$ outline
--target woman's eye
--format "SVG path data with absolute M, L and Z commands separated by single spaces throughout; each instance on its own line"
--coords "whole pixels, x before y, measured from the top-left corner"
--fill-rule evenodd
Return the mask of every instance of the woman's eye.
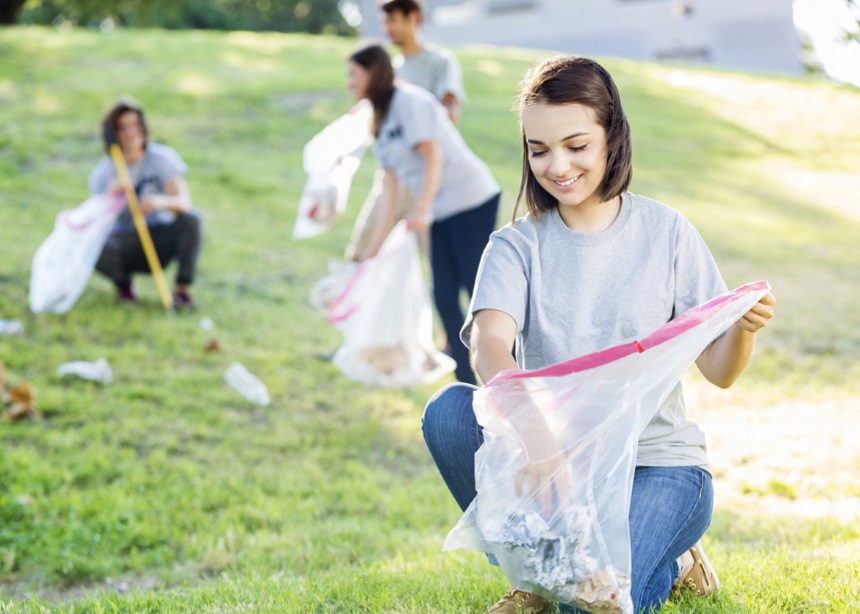
M 531 151 L 530 154 L 531 157 L 535 158 L 543 156 L 546 152 L 544 151 Z
M 574 152 L 578 152 L 582 151 L 586 149 L 587 145 L 582 145 L 580 146 L 573 146 L 569 147 L 569 150 Z

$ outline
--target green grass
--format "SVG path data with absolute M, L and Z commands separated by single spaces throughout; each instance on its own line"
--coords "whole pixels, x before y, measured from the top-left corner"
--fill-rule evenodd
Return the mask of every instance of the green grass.
M 480 612 L 506 589 L 505 579 L 474 553 L 441 553 L 443 537 L 459 516 L 420 439 L 420 413 L 436 385 L 405 392 L 367 389 L 344 379 L 331 364 L 314 357 L 337 346 L 340 336 L 307 304 L 308 289 L 324 273 L 327 259 L 340 255 L 374 171 L 370 155 L 358 172 L 348 214 L 327 235 L 296 244 L 289 237 L 302 185 L 301 151 L 308 139 L 349 107 L 343 63 L 353 40 L 272 34 L 141 31 L 96 32 L 7 27 L 0 32 L 0 318 L 21 318 L 27 335 L 0 338 L 0 356 L 12 382 L 30 380 L 45 420 L 0 424 L 0 612 Z M 666 66 L 606 60 L 619 84 L 635 136 L 635 191 L 664 200 L 687 214 L 705 236 L 730 286 L 767 277 L 778 298 L 778 316 L 761 337 L 754 362 L 735 394 L 764 402 L 860 394 L 860 316 L 856 267 L 860 261 L 859 218 L 832 209 L 826 185 L 813 195 L 788 188 L 766 171 L 772 163 L 792 164 L 805 172 L 850 173 L 860 165 L 860 94 L 814 82 L 688 70 L 691 76 L 774 90 L 770 105 L 793 96 L 803 100 L 803 117 L 780 122 L 772 108 L 726 106 L 702 88 L 670 86 Z M 109 283 L 97 276 L 68 315 L 28 314 L 29 259 L 52 228 L 54 215 L 86 198 L 86 175 L 101 153 L 97 123 L 115 95 L 132 94 L 146 107 L 153 138 L 176 147 L 191 167 L 188 179 L 195 202 L 206 216 L 206 239 L 195 296 L 199 312 L 165 318 L 151 280 L 138 279 L 141 304 L 132 310 L 118 308 Z M 718 508 L 707 545 L 726 588 L 718 600 L 672 603 L 668 612 L 848 612 L 860 609 L 860 537 L 855 526 L 823 519 L 782 518 Z M 502 224 L 512 210 L 520 169 L 517 120 L 510 110 L 517 81 L 540 53 L 477 48 L 460 50 L 469 96 L 460 129 L 473 148 L 491 167 L 504 189 Z M 224 369 L 239 360 L 267 384 L 273 401 L 267 409 L 253 408 L 222 382 Z M 113 365 L 114 383 L 106 386 L 54 376 L 59 363 L 102 358 Z M 224 351 L 205 355 L 203 344 L 217 336 Z M 768 490 L 783 495 L 792 486 L 774 481 Z M 201 316 L 215 321 L 213 332 L 200 329 Z

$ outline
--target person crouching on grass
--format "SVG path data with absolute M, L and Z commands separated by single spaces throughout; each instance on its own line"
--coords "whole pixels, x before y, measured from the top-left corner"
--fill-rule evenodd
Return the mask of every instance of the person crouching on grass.
M 200 213 L 192 209 L 191 196 L 184 177 L 188 167 L 174 148 L 148 141 L 148 128 L 142 108 L 130 99 L 119 99 L 103 119 L 103 131 L 106 153 L 110 145 L 107 139 L 109 131 L 114 134 L 120 147 L 159 260 L 163 268 L 175 258 L 179 262 L 173 301 L 176 308 L 189 308 L 194 306 L 189 290 L 193 282 L 202 239 L 202 223 Z M 137 301 L 132 286 L 132 272 L 151 272 L 143 247 L 134 225 L 130 211 L 127 207 L 121 213 L 96 264 L 96 269 L 114 282 L 118 301 L 128 305 Z M 90 172 L 88 189 L 93 196 L 122 190 L 112 158 L 107 153 Z
M 558 56 L 540 62 L 525 75 L 519 95 L 523 156 L 521 189 L 513 222 L 493 234 L 485 250 L 468 317 L 461 334 L 481 379 L 486 383 L 502 370 L 543 368 L 650 333 L 686 311 L 727 291 L 714 259 L 698 232 L 680 213 L 662 203 L 627 191 L 632 177 L 632 137 L 615 83 L 602 65 L 585 58 Z M 699 543 L 709 525 L 713 508 L 713 492 L 703 431 L 688 417 L 679 382 L 639 437 L 629 517 L 632 564 L 631 593 L 635 612 L 659 610 L 674 588 L 704 595 L 715 593 L 720 584 Z M 426 405 L 423 421 L 424 439 L 450 492 L 464 512 L 475 497 L 475 454 L 484 438 L 471 406 L 475 386 L 454 384 L 440 390 Z M 775 298 L 769 293 L 695 360 L 707 380 L 723 389 L 732 385 L 750 362 L 756 333 L 773 317 Z M 489 610 L 494 613 L 543 612 L 555 607 L 539 596 L 512 589 Z M 528 484 L 545 488 L 565 455 L 557 453 L 550 462 L 526 464 L 520 477 Z M 519 201 L 524 198 L 528 209 L 526 216 L 515 219 Z M 539 442 L 548 447 L 555 437 L 549 432 Z M 561 612 L 579 611 L 563 604 Z

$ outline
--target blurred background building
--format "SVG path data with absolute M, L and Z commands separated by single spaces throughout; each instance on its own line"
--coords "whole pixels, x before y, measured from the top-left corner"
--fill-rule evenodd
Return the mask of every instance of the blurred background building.
M 801 45 L 793 18 L 792 0 L 425 0 L 427 8 L 424 30 L 427 39 L 443 45 L 484 44 L 544 49 L 590 56 L 614 56 L 643 60 L 687 61 L 727 68 L 795 74 L 805 71 L 800 56 Z M 362 35 L 383 37 L 376 0 L 361 0 Z

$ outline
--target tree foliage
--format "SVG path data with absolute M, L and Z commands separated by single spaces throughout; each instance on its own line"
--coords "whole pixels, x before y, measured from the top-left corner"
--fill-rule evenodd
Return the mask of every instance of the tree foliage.
M 0 0 L 0 25 L 10 25 L 16 23 L 20 11 L 26 0 Z
M 846 42 L 851 42 L 860 43 L 860 0 L 845 0 L 850 13 L 857 25 L 853 30 L 846 30 L 844 37 Z
M 0 6 L 18 4 L 19 21 L 23 23 L 49 24 L 65 21 L 82 25 L 97 25 L 109 20 L 118 25 L 129 27 L 161 27 L 171 29 L 183 29 L 187 28 L 206 29 L 299 32 L 341 34 L 355 34 L 354 28 L 345 22 L 338 6 L 340 0 L 100 0 L 0 0 Z

